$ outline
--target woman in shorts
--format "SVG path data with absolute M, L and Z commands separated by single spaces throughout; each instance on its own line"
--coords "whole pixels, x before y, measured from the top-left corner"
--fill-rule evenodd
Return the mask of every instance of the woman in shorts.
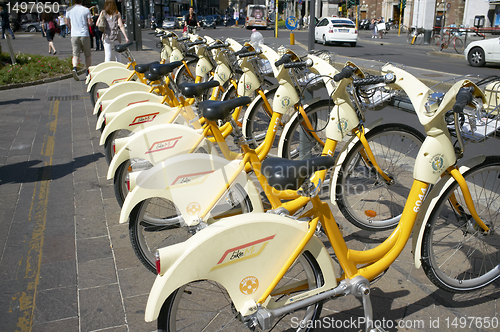
M 42 25 L 41 23 L 42 32 L 46 38 L 48 42 L 49 46 L 49 54 L 53 54 L 56 55 L 57 51 L 55 48 L 53 40 L 56 33 L 56 32 L 50 29 L 49 28 L 49 22 L 54 21 L 54 18 L 52 13 L 45 13 L 45 11 L 42 15 Z M 57 26 L 57 24 L 54 25 Z

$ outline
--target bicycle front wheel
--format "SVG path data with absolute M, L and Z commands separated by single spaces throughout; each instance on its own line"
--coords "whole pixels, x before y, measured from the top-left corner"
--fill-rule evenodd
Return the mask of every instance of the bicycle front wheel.
M 457 182 L 453 182 L 440 198 L 430 215 L 423 237 L 422 256 L 422 264 L 425 272 L 429 279 L 438 287 L 449 292 L 466 292 L 481 288 L 492 282 L 500 276 L 500 235 L 498 231 L 500 223 L 500 156 L 486 158 L 484 162 L 472 168 L 463 174 L 472 197 L 472 201 L 480 218 L 490 230 L 486 233 L 477 224 L 472 217 L 465 203 L 464 196 Z
M 463 54 L 464 52 L 464 43 L 460 38 L 456 38 L 454 41 L 454 47 L 455 51 L 459 54 Z
M 250 142 L 251 140 L 250 147 L 255 149 L 258 145 L 264 141 L 273 113 L 272 109 L 268 109 L 265 105 L 265 99 L 260 98 L 256 103 L 252 109 L 246 111 L 249 113 L 244 115 L 248 118 L 247 119 L 245 130 L 245 136 Z M 272 108 L 273 101 L 277 88 L 264 93 L 266 94 L 264 95 Z
M 185 241 L 192 235 L 184 222 L 182 215 L 175 203 L 164 198 L 152 198 L 144 201 L 135 206 L 131 213 L 129 223 L 129 233 L 132 246 L 141 263 L 152 272 L 156 273 L 155 259 L 154 256 L 157 249 Z M 222 213 L 229 213 L 229 215 L 239 213 L 248 213 L 252 211 L 252 205 L 247 193 L 238 183 L 228 190 L 211 212 L 212 216 Z M 228 204 L 232 205 L 228 208 Z
M 187 62 L 188 69 L 189 67 L 189 73 L 187 70 L 185 65 L 181 66 L 178 70 L 175 76 L 175 83 L 178 87 L 181 83 L 187 82 L 188 83 L 193 83 L 195 82 L 196 74 L 196 67 L 198 60 L 191 60 Z
M 295 159 L 302 160 L 320 156 L 323 150 L 323 145 L 326 140 L 326 134 L 325 129 L 329 121 L 330 113 L 334 105 L 332 101 L 325 99 L 317 102 L 309 106 L 304 110 L 311 127 L 309 129 L 304 117 L 300 115 L 293 120 L 293 122 L 287 130 L 282 133 L 284 136 L 284 143 L 282 147 L 281 156 L 287 159 Z
M 362 144 L 359 140 L 348 153 L 340 169 L 336 184 L 336 201 L 343 215 L 354 225 L 365 230 L 376 231 L 386 230 L 395 227 L 398 223 L 400 218 L 413 181 L 413 171 L 416 158 L 425 136 L 414 128 L 401 124 L 385 124 L 374 128 L 367 133 L 365 137 L 374 155 L 378 166 L 393 180 L 389 183 L 379 174 L 367 157 Z
M 240 314 L 234 310 L 234 306 L 228 293 L 224 287 L 214 281 L 204 280 L 189 283 L 179 288 L 166 300 L 161 309 L 157 323 L 159 331 L 208 331 L 249 331 Z M 287 272 L 276 287 L 278 289 L 288 285 L 297 284 L 312 289 L 322 286 L 323 278 L 316 261 L 309 252 L 304 252 Z M 274 325 L 270 330 L 275 331 L 298 331 L 302 332 L 314 330 L 309 326 L 319 317 L 322 307 L 322 303 L 315 303 L 306 308 L 282 317 L 276 320 Z M 289 295 L 282 295 L 280 300 L 295 294 L 292 288 Z
M 438 52 L 442 51 L 441 50 L 441 44 L 442 42 L 441 37 L 440 35 L 436 35 L 432 37 L 431 40 L 430 44 L 433 51 Z
M 417 34 L 414 44 L 417 45 L 421 45 L 423 41 L 424 37 L 425 36 L 421 33 L 419 34 Z

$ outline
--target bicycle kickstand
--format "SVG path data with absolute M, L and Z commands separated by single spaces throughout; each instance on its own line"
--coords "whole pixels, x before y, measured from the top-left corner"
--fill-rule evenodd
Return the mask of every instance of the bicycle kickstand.
M 357 297 L 361 297 L 364 311 L 365 324 L 365 332 L 386 332 L 380 327 L 374 327 L 373 315 L 373 311 L 370 296 L 370 283 L 366 278 L 358 276 L 351 280 L 352 288 L 351 293 Z

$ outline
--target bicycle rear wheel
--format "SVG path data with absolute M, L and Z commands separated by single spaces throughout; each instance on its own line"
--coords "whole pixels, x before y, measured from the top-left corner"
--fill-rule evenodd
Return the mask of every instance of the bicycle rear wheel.
M 430 44 L 433 51 L 438 52 L 440 52 L 442 48 L 441 47 L 442 42 L 441 37 L 440 35 L 436 35 L 432 37 L 431 40 Z
M 184 222 L 182 215 L 175 203 L 164 198 L 152 198 L 144 201 L 135 206 L 130 215 L 129 224 L 129 232 L 131 243 L 136 255 L 144 266 L 154 273 L 156 273 L 155 259 L 154 256 L 157 249 L 185 241 L 192 235 Z M 242 213 L 248 213 L 252 211 L 252 205 L 247 193 L 241 185 L 237 184 L 230 188 L 221 199 L 219 204 L 212 209 L 211 214 L 215 216 L 219 213 L 227 213 L 231 214 Z
M 303 117 L 304 116 L 300 115 L 294 119 L 292 124 L 282 134 L 285 140 L 281 152 L 281 157 L 288 159 L 298 159 L 302 160 L 320 156 L 323 150 L 323 144 L 320 142 L 326 142 L 326 134 L 325 129 L 329 121 L 330 113 L 334 105 L 331 100 L 323 99 L 309 106 L 304 110 L 310 123 L 313 128 L 307 128 Z M 313 137 L 313 132 L 317 136 Z
M 454 43 L 454 47 L 455 51 L 459 54 L 463 54 L 464 52 L 464 42 L 459 38 L 455 38 Z
M 189 283 L 181 287 L 171 294 L 163 305 L 158 318 L 158 331 L 250 331 L 238 312 L 235 311 L 234 306 L 228 293 L 222 285 L 210 280 L 203 280 Z M 315 258 L 308 252 L 304 252 L 286 273 L 275 289 L 305 280 L 308 289 L 313 289 L 319 287 L 323 284 L 323 277 Z M 309 326 L 319 317 L 322 307 L 322 303 L 315 303 L 306 308 L 284 316 L 275 321 L 272 331 L 298 331 L 302 332 L 314 330 Z M 284 294 L 280 300 L 284 300 L 288 296 Z M 295 294 L 292 288 L 291 295 Z
M 498 231 L 500 223 L 500 156 L 490 157 L 486 158 L 484 162 L 472 168 L 463 174 L 469 188 L 476 211 L 483 222 L 491 229 L 487 234 L 476 223 L 471 216 L 457 182 L 453 182 L 440 198 L 430 215 L 423 237 L 422 260 L 423 269 L 430 280 L 438 287 L 449 292 L 464 292 L 476 290 L 489 284 L 500 276 L 500 235 Z M 459 207 L 455 207 L 451 204 L 452 200 L 457 202 Z
M 365 230 L 376 231 L 385 230 L 395 227 L 398 223 L 407 199 L 413 180 L 413 171 L 416 158 L 425 136 L 414 128 L 401 124 L 385 124 L 372 129 L 365 136 L 379 166 L 392 180 L 388 184 L 366 158 L 363 145 L 359 140 L 348 153 L 340 169 L 336 184 L 336 201 L 343 215 L 354 225 Z

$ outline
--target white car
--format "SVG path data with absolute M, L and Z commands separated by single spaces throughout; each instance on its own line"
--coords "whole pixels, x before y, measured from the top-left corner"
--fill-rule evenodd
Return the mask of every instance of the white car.
M 166 17 L 163 21 L 162 28 L 165 29 L 175 29 L 176 27 L 176 18 L 172 17 Z
M 464 52 L 465 57 L 471 66 L 477 67 L 480 66 L 484 66 L 486 62 L 493 62 L 500 63 L 500 38 L 492 38 L 490 39 L 481 40 L 470 43 L 466 48 Z
M 354 22 L 350 20 L 345 18 L 331 17 L 325 17 L 318 22 L 315 28 L 315 42 L 322 42 L 325 46 L 329 43 L 349 43 L 353 47 L 355 47 L 357 42 L 358 36 L 357 30 Z

